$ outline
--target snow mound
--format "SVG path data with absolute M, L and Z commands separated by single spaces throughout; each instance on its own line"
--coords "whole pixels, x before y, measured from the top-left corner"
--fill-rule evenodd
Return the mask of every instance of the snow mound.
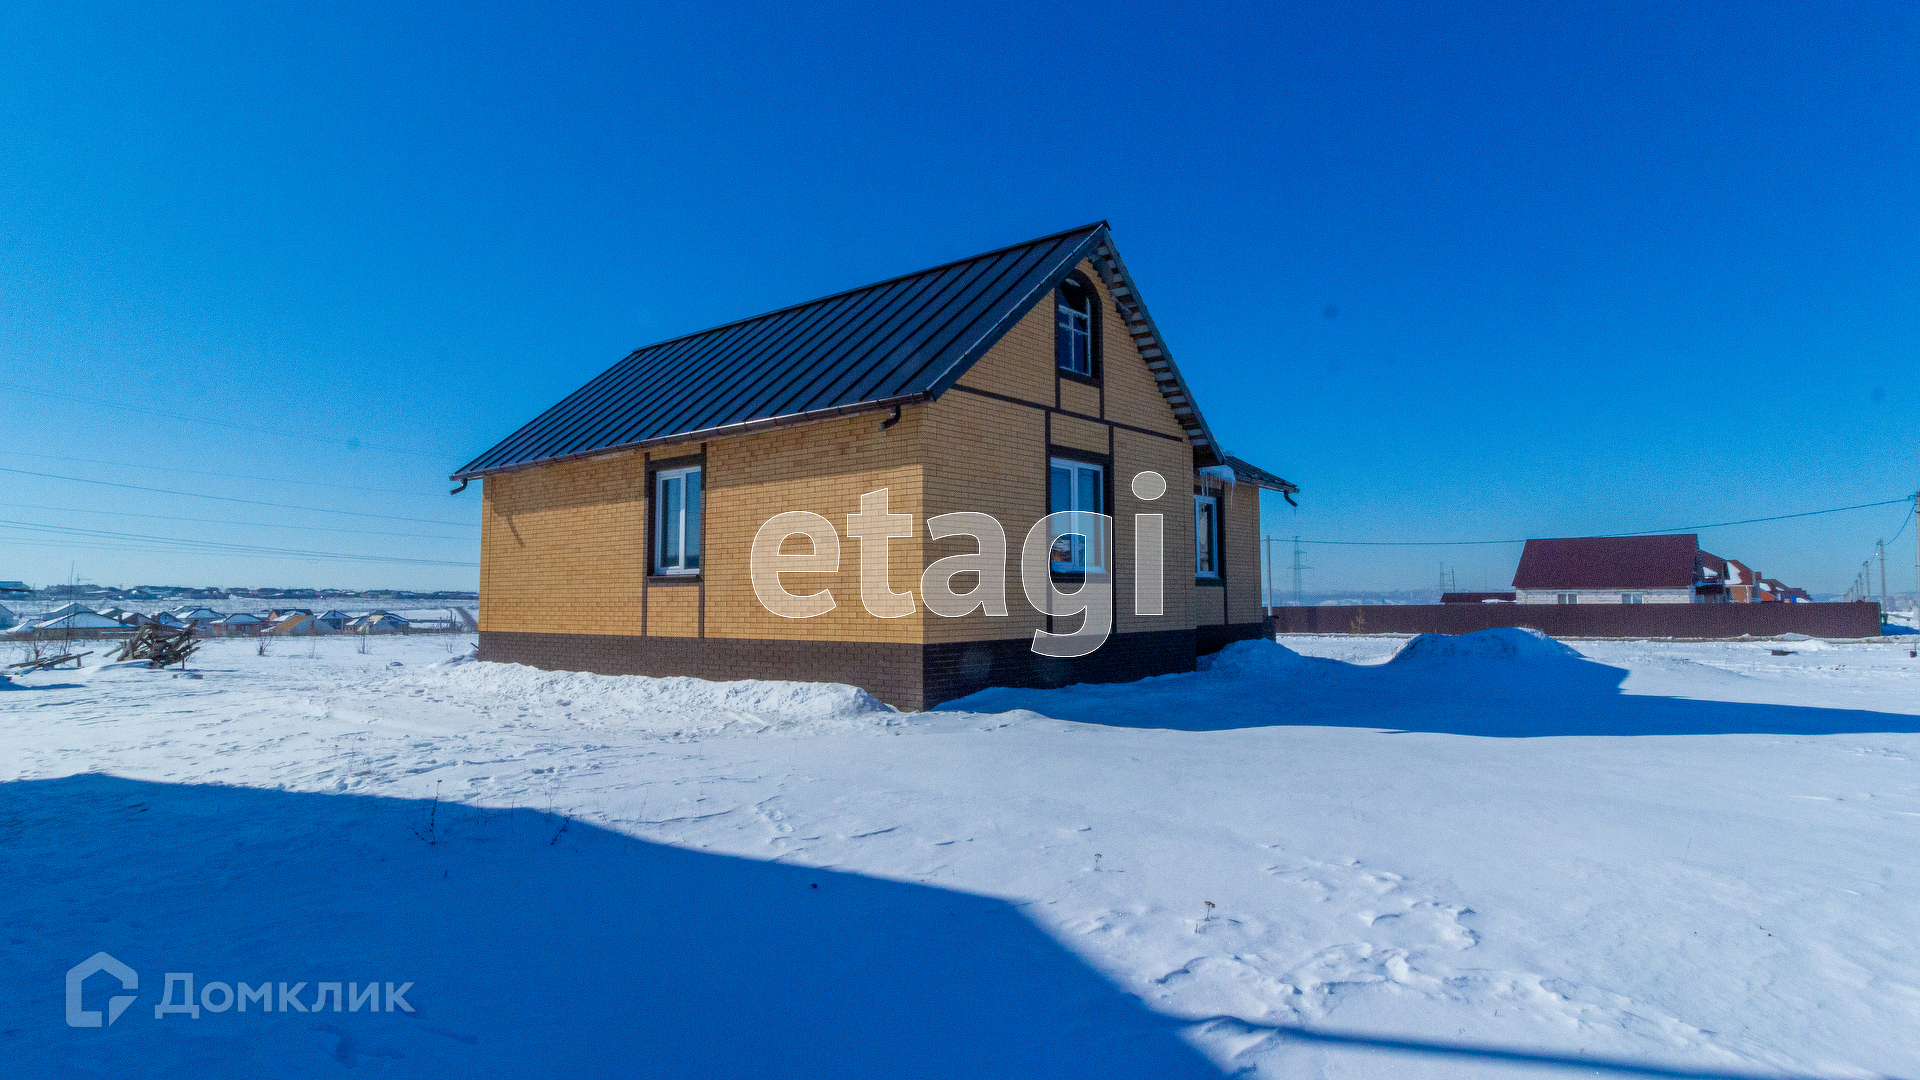
M 1225 678 L 1252 678 L 1291 674 L 1308 665 L 1310 661 L 1296 652 L 1269 639 L 1252 639 L 1234 642 L 1216 653 L 1198 658 L 1198 669 Z
M 1496 628 L 1462 635 L 1420 634 L 1407 641 L 1387 662 L 1387 666 L 1432 666 L 1482 662 L 1548 662 L 1584 658 L 1580 652 L 1535 630 L 1523 628 Z
M 846 730 L 884 726 L 897 711 L 858 687 L 842 684 L 754 680 L 715 682 L 686 677 L 614 676 L 540 669 L 524 665 L 469 661 L 406 677 L 431 682 L 452 697 L 563 710 L 578 720 L 615 723 L 665 735 L 688 736 L 727 733 L 747 734 L 771 729 Z

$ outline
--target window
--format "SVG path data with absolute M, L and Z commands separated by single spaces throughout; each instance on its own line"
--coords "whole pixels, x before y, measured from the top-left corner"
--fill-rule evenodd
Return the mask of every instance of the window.
M 1622 604 L 1640 604 L 1644 602 L 1643 594 L 1633 593 L 1622 593 L 1620 599 Z
M 655 572 L 661 574 L 693 574 L 699 571 L 701 563 L 701 468 L 693 467 L 659 471 L 655 475 L 655 527 L 656 531 Z
M 1216 578 L 1220 577 L 1219 539 L 1220 535 L 1218 498 L 1214 496 L 1195 495 L 1196 576 L 1204 578 Z
M 1056 358 L 1058 367 L 1062 370 L 1089 377 L 1093 377 L 1092 322 L 1093 298 L 1091 289 L 1081 282 L 1070 279 L 1057 288 Z
M 1557 593 L 1557 603 L 1565 605 L 1577 604 L 1578 593 L 1567 592 Z
M 1055 572 L 1102 572 L 1105 567 L 1105 540 L 1103 522 L 1098 515 L 1104 513 L 1104 468 L 1099 465 L 1064 459 L 1053 459 L 1050 464 L 1050 512 L 1069 512 L 1068 527 L 1052 541 L 1050 565 Z

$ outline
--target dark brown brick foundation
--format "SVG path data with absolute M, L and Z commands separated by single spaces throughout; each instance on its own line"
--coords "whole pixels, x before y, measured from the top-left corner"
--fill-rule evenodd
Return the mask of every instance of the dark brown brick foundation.
M 484 631 L 479 635 L 481 660 L 526 664 L 544 669 L 655 676 L 686 676 L 723 681 L 749 678 L 847 683 L 863 687 L 887 703 L 903 709 L 925 709 L 992 686 L 1050 688 L 1082 682 L 1124 682 L 1155 675 L 1194 670 L 1196 655 L 1262 632 L 1261 624 L 1113 635 L 1094 655 L 1067 660 L 1033 654 L 1028 638 L 928 645 L 879 643 L 536 633 Z

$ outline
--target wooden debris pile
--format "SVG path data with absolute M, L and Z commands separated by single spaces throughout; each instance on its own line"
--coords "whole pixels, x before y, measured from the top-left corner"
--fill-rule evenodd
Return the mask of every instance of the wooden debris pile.
M 176 630 L 157 623 L 150 622 L 142 625 L 134 636 L 125 643 L 114 657 L 115 661 L 147 660 L 152 668 L 162 668 L 175 664 L 185 667 L 185 662 L 197 649 L 199 644 L 191 627 L 182 627 Z

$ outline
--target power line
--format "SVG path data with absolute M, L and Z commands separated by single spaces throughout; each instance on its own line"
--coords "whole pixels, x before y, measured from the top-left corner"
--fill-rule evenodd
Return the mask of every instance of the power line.
M 338 448 L 344 444 L 339 440 L 310 435 L 283 429 L 243 424 L 172 412 L 16 386 L 3 386 L 1 390 L 69 401 L 92 406 L 158 416 L 231 429 L 250 431 L 321 443 Z M 360 442 L 359 447 L 394 453 L 444 460 L 443 455 L 385 446 L 380 444 Z
M 1613 538 L 1677 533 L 1830 514 L 1912 501 L 1912 496 L 1904 498 L 1816 511 L 1701 525 L 1695 525 L 1598 535 L 1605 538 Z M 1441 542 L 1388 542 L 1300 540 L 1299 543 L 1329 546 L 1468 546 L 1514 544 L 1526 543 L 1525 539 Z
M 0 507 L 117 517 L 130 517 L 156 520 L 201 523 L 260 528 L 289 529 L 310 532 L 326 532 L 391 537 L 447 540 L 466 543 L 473 542 L 475 538 L 348 529 L 306 525 L 275 524 L 133 513 L 121 511 L 92 510 L 0 502 Z
M 198 475 L 253 480 L 281 484 L 290 484 L 374 493 L 381 493 L 444 501 L 445 496 L 417 491 L 407 491 L 299 480 L 276 477 L 266 477 L 163 466 L 118 462 L 0 449 L 0 454 L 77 463 L 84 463 Z
M 476 567 L 476 563 L 445 562 L 399 558 L 385 558 L 348 556 L 343 559 L 329 559 L 323 556 L 298 556 L 243 552 L 190 552 L 185 549 L 157 549 L 152 545 L 106 543 L 81 540 L 32 540 L 9 537 L 6 544 L 10 549 L 39 548 L 50 548 L 65 552 L 85 550 L 92 551 L 125 552 L 152 555 L 156 550 L 213 555 L 225 558 L 245 558 L 281 561 L 351 561 L 372 564 L 415 564 L 435 566 Z
M 475 567 L 475 562 L 375 556 L 352 553 L 323 552 L 193 540 L 175 539 L 109 531 L 45 525 L 40 523 L 0 520 L 0 526 L 35 533 L 99 538 L 124 542 L 131 541 L 151 547 L 208 554 L 242 554 L 301 559 L 319 559 L 446 566 Z
M 73 477 L 0 467 L 0 472 L 56 479 L 127 489 L 254 505 L 314 512 L 461 527 L 479 527 L 477 523 L 452 522 L 436 519 L 423 519 L 276 503 L 194 493 Z

